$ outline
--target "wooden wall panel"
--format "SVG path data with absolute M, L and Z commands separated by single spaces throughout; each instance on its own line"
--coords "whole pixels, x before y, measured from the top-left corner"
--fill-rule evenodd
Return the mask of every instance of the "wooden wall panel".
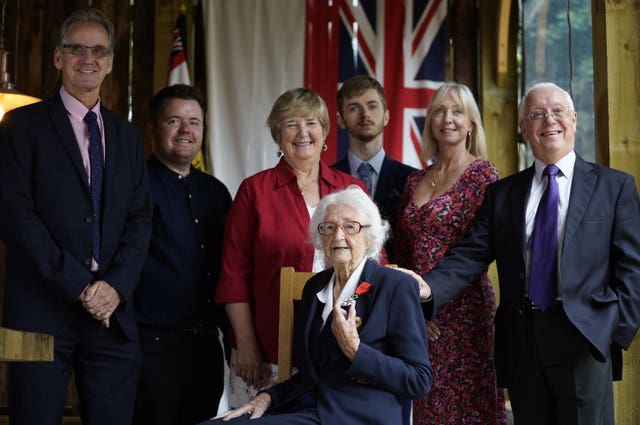
M 132 64 L 131 87 L 132 111 L 132 122 L 142 129 L 145 152 L 148 156 L 151 151 L 151 141 L 145 128 L 147 123 L 150 119 L 149 103 L 154 93 L 153 80 L 153 74 L 155 55 L 154 48 L 155 30 L 154 21 L 151 17 L 155 15 L 155 0 L 136 0 L 132 17 L 133 27 L 133 51 L 131 56 Z
M 479 21 L 477 6 L 475 0 L 459 0 L 457 1 L 449 2 L 448 19 L 448 30 L 453 47 L 451 61 L 453 68 L 447 76 L 457 82 L 467 85 L 478 100 L 478 86 L 479 80 L 478 59 L 478 42 L 479 36 L 478 31 Z
M 640 10 L 638 0 L 593 0 L 592 5 L 594 73 L 594 86 L 596 122 L 596 162 L 630 173 L 635 177 L 636 185 L 640 184 L 640 122 L 638 118 L 640 111 Z M 640 388 L 640 342 L 637 334 L 629 351 L 623 352 L 623 380 L 614 384 L 614 399 L 617 425 L 636 425 L 640 423 L 640 407 L 638 403 Z

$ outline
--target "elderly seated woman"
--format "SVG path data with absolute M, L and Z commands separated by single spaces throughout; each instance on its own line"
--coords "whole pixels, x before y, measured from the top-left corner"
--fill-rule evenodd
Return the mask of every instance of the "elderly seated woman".
M 381 266 L 376 260 L 387 234 L 388 224 L 382 220 L 376 206 L 358 186 L 351 186 L 346 189 L 326 196 L 320 202 L 310 222 L 310 233 L 316 248 L 322 249 L 332 267 L 313 276 L 307 283 L 304 290 L 294 338 L 299 371 L 288 380 L 258 394 L 254 399 L 203 424 L 231 421 L 235 423 L 284 424 L 402 423 L 402 404 L 404 400 L 421 398 L 429 389 L 432 382 L 432 372 L 427 353 L 426 330 L 419 300 L 418 287 L 413 279 L 402 272 Z

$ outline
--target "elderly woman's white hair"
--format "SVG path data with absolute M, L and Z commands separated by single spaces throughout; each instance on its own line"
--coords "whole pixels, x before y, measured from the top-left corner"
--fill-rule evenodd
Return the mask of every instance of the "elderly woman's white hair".
M 342 205 L 350 207 L 358 213 L 361 224 L 370 226 L 362 229 L 369 243 L 369 246 L 365 255 L 370 258 L 378 259 L 380 255 L 380 251 L 388 236 L 389 229 L 389 225 L 387 221 L 382 219 L 378 208 L 365 192 L 358 185 L 351 185 L 343 190 L 334 192 L 321 199 L 311 219 L 309 226 L 309 232 L 316 249 L 323 250 L 322 237 L 318 231 L 318 225 L 324 221 L 327 210 L 331 207 L 337 205 Z

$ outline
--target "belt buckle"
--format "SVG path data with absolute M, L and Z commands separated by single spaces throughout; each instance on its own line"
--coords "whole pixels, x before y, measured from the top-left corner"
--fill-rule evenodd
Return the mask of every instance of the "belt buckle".
M 532 311 L 540 311 L 540 308 L 534 304 L 530 298 L 526 297 L 525 298 L 525 304 L 528 309 Z

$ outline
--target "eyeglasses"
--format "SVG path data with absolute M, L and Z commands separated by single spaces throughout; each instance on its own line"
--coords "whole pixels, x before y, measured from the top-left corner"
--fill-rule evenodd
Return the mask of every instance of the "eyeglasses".
M 319 223 L 318 227 L 318 231 L 321 235 L 325 236 L 329 236 L 333 235 L 337 232 L 338 226 L 342 229 L 345 234 L 350 235 L 354 235 L 360 233 L 361 229 L 370 227 L 370 225 L 363 225 L 356 221 L 346 221 L 338 225 L 339 224 L 328 222 L 323 222 Z
M 65 44 L 61 47 L 71 54 L 75 56 L 84 56 L 88 48 L 91 52 L 93 57 L 100 59 L 110 55 L 112 51 L 108 48 L 104 46 L 100 45 L 91 46 L 87 46 L 80 44 Z
M 528 116 L 529 121 L 541 121 L 547 119 L 547 117 L 555 117 L 559 119 L 564 119 L 568 117 L 573 111 L 564 107 L 555 107 L 551 111 L 541 110 L 535 110 L 529 113 Z

